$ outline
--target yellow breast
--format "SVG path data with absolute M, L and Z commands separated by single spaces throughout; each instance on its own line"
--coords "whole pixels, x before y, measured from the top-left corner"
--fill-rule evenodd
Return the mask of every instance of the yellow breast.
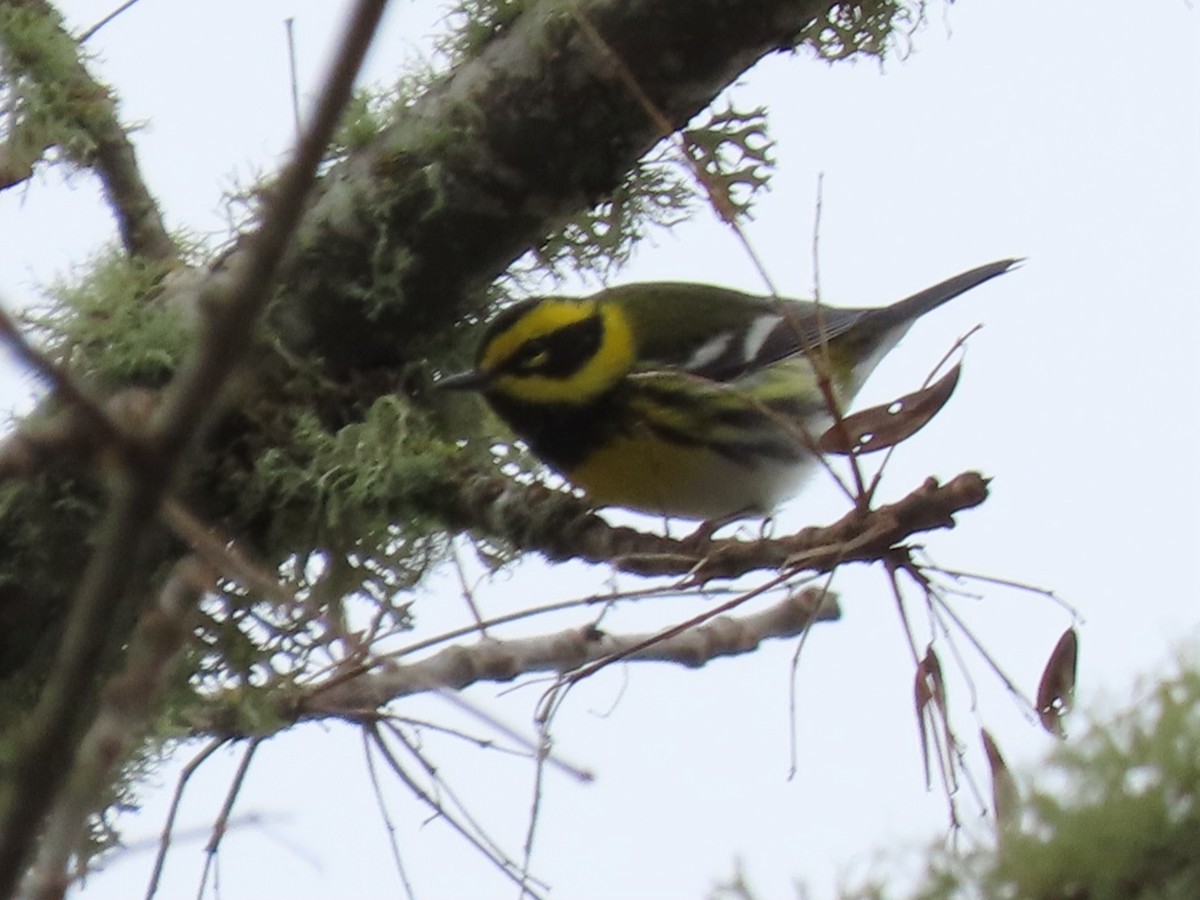
M 703 447 L 678 444 L 661 439 L 644 425 L 634 425 L 627 434 L 620 435 L 590 454 L 584 462 L 565 473 L 572 482 L 583 488 L 598 505 L 621 506 L 652 514 L 698 519 L 716 519 L 743 513 L 766 513 L 796 493 L 811 470 L 811 461 L 783 463 L 759 458 L 752 467 Z

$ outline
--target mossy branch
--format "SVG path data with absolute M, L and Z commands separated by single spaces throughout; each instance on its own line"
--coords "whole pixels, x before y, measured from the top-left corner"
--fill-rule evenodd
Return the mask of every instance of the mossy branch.
M 0 83 L 12 97 L 7 138 L 0 152 L 0 190 L 30 177 L 36 164 L 51 147 L 58 147 L 67 159 L 96 173 L 117 223 L 122 243 L 129 255 L 162 262 L 175 259 L 179 252 L 165 227 L 159 207 L 140 172 L 133 144 L 118 119 L 117 104 L 110 90 L 89 73 L 78 41 L 65 30 L 60 12 L 43 0 L 13 0 L 0 7 Z

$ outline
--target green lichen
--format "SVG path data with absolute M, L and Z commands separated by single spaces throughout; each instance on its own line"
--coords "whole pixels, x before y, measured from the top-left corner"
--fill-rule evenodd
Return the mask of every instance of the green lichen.
M 90 130 L 83 125 L 94 116 L 95 104 L 110 102 L 106 94 L 85 90 L 79 79 L 80 51 L 78 44 L 67 34 L 58 15 L 37 5 L 3 4 L 0 8 L 0 45 L 3 49 L 0 73 L 0 92 L 3 96 L 6 142 L 14 152 L 32 162 L 39 158 L 47 147 L 55 146 L 74 162 L 85 163 L 95 148 Z
M 685 160 L 675 139 L 661 142 L 633 168 L 609 198 L 566 221 L 510 269 L 508 274 L 519 282 L 547 271 L 559 278 L 571 271 L 606 279 L 628 260 L 636 246 L 656 229 L 670 229 L 691 217 L 705 202 L 715 204 L 721 217 L 741 220 L 750 217 L 754 202 L 768 187 L 774 163 L 765 107 L 741 112 L 727 99 L 723 109 L 703 114 L 698 121 L 683 131 L 683 145 L 690 160 Z
M 437 51 L 446 58 L 447 64 L 453 66 L 478 55 L 489 43 L 502 36 L 531 5 L 531 0 L 459 0 L 456 6 L 452 7 L 444 19 L 446 31 L 436 44 Z
M 43 340 L 53 359 L 76 375 L 102 387 L 125 387 L 133 384 L 153 386 L 165 383 L 183 358 L 193 336 L 181 308 L 161 303 L 156 296 L 165 271 L 160 265 L 113 250 L 100 255 L 78 273 L 51 286 L 49 306 L 26 315 Z
M 769 134 L 766 107 L 760 107 L 747 111 L 739 111 L 727 100 L 724 109 L 708 113 L 706 120 L 683 131 L 684 144 L 695 168 L 696 173 L 710 199 L 719 206 L 723 217 L 742 219 L 749 218 L 754 200 L 768 188 L 774 167 L 772 152 L 775 143 Z
M 330 144 L 327 158 L 330 162 L 342 160 L 351 154 L 369 147 L 396 119 L 398 115 L 412 106 L 418 98 L 433 88 L 446 75 L 446 68 L 437 66 L 435 60 L 413 57 L 402 63 L 402 70 L 397 79 L 389 84 L 364 86 L 356 89 L 342 116 L 342 120 Z
M 308 410 L 297 413 L 289 440 L 258 455 L 252 474 L 242 498 L 251 509 L 272 508 L 293 542 L 345 545 L 351 540 L 379 547 L 393 537 L 392 524 L 402 520 L 414 528 L 421 528 L 421 499 L 437 488 L 457 451 L 436 438 L 421 414 L 397 395 L 384 395 L 373 402 L 361 420 L 332 431 Z M 436 523 L 423 523 L 431 529 Z
M 900 39 L 910 37 L 924 21 L 925 0 L 865 0 L 865 2 L 839 2 L 831 4 L 824 15 L 816 19 L 802 31 L 797 45 L 807 47 L 821 59 L 831 63 L 863 56 L 884 59 L 890 49 L 898 44 Z

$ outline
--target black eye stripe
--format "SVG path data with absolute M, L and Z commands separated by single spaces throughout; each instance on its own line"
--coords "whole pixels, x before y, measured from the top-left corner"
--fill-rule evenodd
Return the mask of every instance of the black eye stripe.
M 527 342 L 512 355 L 502 368 L 514 372 L 532 373 L 553 378 L 567 378 L 584 367 L 602 345 L 604 329 L 601 317 L 597 315 L 571 324 Z

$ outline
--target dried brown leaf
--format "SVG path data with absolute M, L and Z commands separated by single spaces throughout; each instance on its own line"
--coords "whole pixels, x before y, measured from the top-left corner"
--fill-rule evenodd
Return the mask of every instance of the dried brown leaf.
M 1039 683 L 1036 701 L 1038 715 L 1042 725 L 1049 732 L 1061 738 L 1065 736 L 1062 720 L 1072 707 L 1076 678 L 1078 654 L 1078 634 L 1070 627 L 1060 638 L 1050 656 Z
M 945 688 L 940 661 L 930 646 L 924 658 L 919 662 L 915 673 L 914 690 L 914 701 L 919 730 L 925 779 L 927 789 L 931 784 L 930 757 L 930 739 L 926 726 L 927 714 L 932 721 L 937 722 L 936 714 L 930 711 L 931 702 L 941 715 L 943 723 L 947 721 L 947 711 L 945 697 Z
M 921 429 L 941 410 L 955 390 L 962 368 L 956 364 L 947 374 L 930 386 L 904 396 L 888 404 L 876 406 L 853 414 L 830 427 L 821 437 L 818 444 L 823 452 L 843 455 L 859 455 L 886 449 L 907 439 Z
M 994 812 L 998 826 L 1002 829 L 1009 827 L 1015 822 L 1019 803 L 1019 794 L 1015 780 L 995 741 L 986 729 L 981 729 L 981 737 L 991 774 Z

